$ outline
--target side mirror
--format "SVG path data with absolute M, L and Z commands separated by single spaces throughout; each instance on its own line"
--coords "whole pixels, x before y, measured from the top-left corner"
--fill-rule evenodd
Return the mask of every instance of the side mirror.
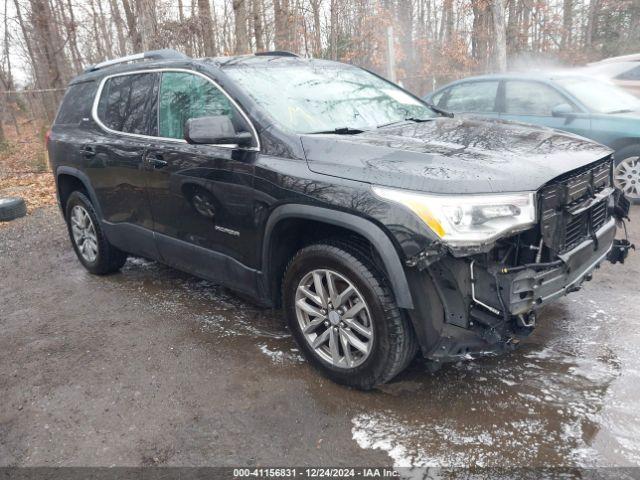
M 567 117 L 571 116 L 574 112 L 574 110 L 570 105 L 566 103 L 561 103 L 563 104 L 556 105 L 552 110 L 552 115 L 555 117 Z
M 208 144 L 227 145 L 250 146 L 252 141 L 252 135 L 247 132 L 236 132 L 235 127 L 228 116 L 207 116 L 209 117 L 192 118 L 187 120 L 184 130 L 184 138 L 190 144 Z

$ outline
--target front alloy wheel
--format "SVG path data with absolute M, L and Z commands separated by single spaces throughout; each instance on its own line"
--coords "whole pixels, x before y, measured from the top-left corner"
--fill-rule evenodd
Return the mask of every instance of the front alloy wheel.
M 328 377 L 336 382 L 362 389 L 370 389 L 391 379 L 405 368 L 416 354 L 417 346 L 415 335 L 407 317 L 397 306 L 385 275 L 372 261 L 370 254 L 353 245 L 335 239 L 302 248 L 291 260 L 286 269 L 282 285 L 283 305 L 289 327 L 306 359 Z
M 326 269 L 317 269 L 310 272 L 301 279 L 297 288 L 295 302 L 297 320 L 306 341 L 319 357 L 335 367 L 344 368 L 354 368 L 364 363 L 371 353 L 374 333 L 369 309 L 362 295 L 351 282 L 337 272 Z
M 640 156 L 632 156 L 623 159 L 616 165 L 614 173 L 614 182 L 615 186 L 622 190 L 627 197 L 634 200 L 640 199 Z

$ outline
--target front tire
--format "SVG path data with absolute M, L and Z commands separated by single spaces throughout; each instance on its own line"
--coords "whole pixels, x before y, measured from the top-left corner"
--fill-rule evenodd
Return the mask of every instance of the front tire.
M 406 317 L 397 306 L 384 276 L 367 257 L 348 245 L 327 243 L 312 245 L 299 251 L 288 265 L 283 282 L 283 303 L 289 327 L 308 361 L 328 377 L 338 383 L 366 390 L 387 382 L 403 370 L 415 356 L 417 348 L 414 332 Z
M 614 156 L 615 160 L 614 173 L 614 185 L 618 188 L 623 191 L 625 195 L 632 203 L 636 204 L 640 203 L 640 145 L 632 145 L 623 148 L 616 152 Z
M 74 249 L 79 260 L 88 271 L 94 274 L 103 275 L 117 271 L 126 263 L 127 255 L 109 243 L 103 231 L 92 203 L 83 193 L 75 191 L 70 195 L 66 205 L 66 218 L 69 235 Z

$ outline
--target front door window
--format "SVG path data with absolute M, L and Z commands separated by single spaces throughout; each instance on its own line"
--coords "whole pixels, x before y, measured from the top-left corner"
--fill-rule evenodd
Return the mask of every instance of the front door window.
M 191 118 L 197 118 L 209 116 L 229 116 L 235 118 L 234 109 L 229 99 L 211 82 L 200 76 L 185 72 L 164 72 L 162 76 L 160 92 L 159 125 L 159 137 L 180 139 L 184 138 L 184 127 L 187 120 Z

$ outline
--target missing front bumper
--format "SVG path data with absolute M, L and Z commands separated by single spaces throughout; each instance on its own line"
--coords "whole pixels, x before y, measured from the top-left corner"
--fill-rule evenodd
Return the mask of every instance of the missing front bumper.
M 530 334 L 535 325 L 535 313 L 538 308 L 566 294 L 579 289 L 583 282 L 590 280 L 594 270 L 615 251 L 620 248 L 614 240 L 616 229 L 615 219 L 611 219 L 600 228 L 593 237 L 584 241 L 571 250 L 564 253 L 555 262 L 517 269 L 512 272 L 496 263 L 487 265 L 478 258 L 457 259 L 450 257 L 443 258 L 421 271 L 412 268 L 410 285 L 417 308 L 408 312 L 418 334 L 424 357 L 439 362 L 447 362 L 499 354 L 514 348 L 522 338 Z
M 496 266 L 477 268 L 476 297 L 480 305 L 485 304 L 504 313 L 505 307 L 508 315 L 514 316 L 523 315 L 566 294 L 578 290 L 585 280 L 590 280 L 593 272 L 607 257 L 612 250 L 616 231 L 615 219 L 611 219 L 597 231 L 594 238 L 587 239 L 571 250 L 558 256 L 560 260 L 556 266 L 540 269 L 533 267 L 511 273 L 502 273 Z

